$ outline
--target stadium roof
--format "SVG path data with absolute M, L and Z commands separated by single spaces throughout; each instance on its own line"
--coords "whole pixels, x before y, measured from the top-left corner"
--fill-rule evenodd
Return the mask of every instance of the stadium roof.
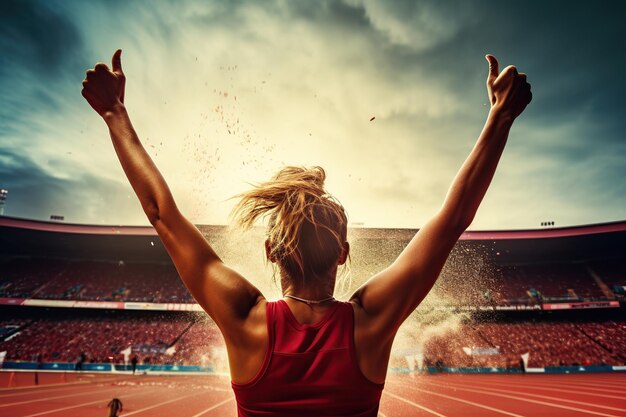
M 117 260 L 121 259 L 150 262 L 168 262 L 169 257 L 152 226 L 89 225 L 22 219 L 12 217 L 0 216 L 0 256 L 38 256 Z M 467 231 L 461 236 L 459 245 L 482 245 L 499 255 L 502 262 L 516 262 L 526 259 L 541 261 L 566 258 L 571 259 L 605 258 L 626 256 L 626 221 L 566 227 L 558 227 L 524 230 Z M 407 242 L 419 229 L 395 229 L 351 228 L 349 234 L 350 241 L 387 240 Z M 227 237 L 227 226 L 198 225 L 199 229 L 210 242 Z

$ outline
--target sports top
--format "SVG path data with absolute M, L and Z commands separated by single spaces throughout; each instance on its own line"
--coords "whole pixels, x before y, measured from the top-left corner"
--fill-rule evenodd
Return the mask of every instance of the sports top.
M 239 417 L 292 417 L 296 416 L 335 417 L 341 416 L 360 417 L 376 417 L 384 384 L 374 383 L 365 377 L 358 366 L 354 341 L 354 312 L 350 302 L 335 301 L 323 319 L 314 324 L 302 324 L 298 322 L 284 300 L 267 302 L 266 309 L 269 343 L 262 366 L 256 376 L 244 384 L 231 383 L 236 398 Z

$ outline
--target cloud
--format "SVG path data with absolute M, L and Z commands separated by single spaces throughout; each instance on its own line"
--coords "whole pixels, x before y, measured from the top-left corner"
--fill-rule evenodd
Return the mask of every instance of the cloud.
M 28 0 L 22 1 L 9 0 L 3 3 L 3 12 L 0 16 L 0 46 L 3 52 L 3 65 L 1 70 L 6 76 L 6 72 L 18 68 L 23 72 L 28 72 L 44 78 L 48 81 L 58 78 L 68 67 L 68 61 L 74 61 L 80 54 L 82 45 L 78 29 L 73 21 L 66 16 L 53 3 L 32 1 Z
M 470 4 L 466 2 L 451 4 L 438 1 L 422 1 L 418 2 L 412 1 L 382 2 L 374 0 L 347 0 L 346 3 L 354 7 L 362 8 L 373 28 L 380 32 L 391 44 L 403 46 L 417 52 L 423 52 L 428 50 L 452 39 L 464 25 L 470 23 Z
M 515 62 L 533 84 L 534 100 L 513 129 L 497 174 L 473 227 L 501 228 L 534 226 L 545 213 L 570 210 L 558 220 L 582 223 L 626 217 L 623 187 L 625 147 L 622 138 L 626 123 L 620 115 L 626 84 L 614 70 L 624 63 L 617 40 L 624 31 L 614 10 L 576 8 L 557 5 L 476 3 L 347 0 L 325 1 L 160 2 L 150 5 L 140 2 L 9 2 L 0 30 L 1 79 L 0 140 L 6 152 L 4 172 L 14 171 L 10 193 L 11 208 L 28 207 L 29 216 L 47 218 L 52 207 L 88 222 L 147 223 L 118 162 L 105 126 L 79 95 L 84 71 L 99 61 L 108 62 L 113 51 L 121 46 L 128 81 L 125 101 L 142 142 L 168 182 L 181 209 L 197 223 L 224 223 L 233 201 L 226 200 L 252 182 L 265 180 L 284 165 L 323 165 L 328 173 L 328 189 L 345 204 L 352 219 L 373 226 L 419 227 L 439 208 L 452 179 L 472 148 L 487 115 L 484 52 L 494 52 L 504 65 Z M 31 175 L 49 191 L 38 192 L 17 180 Z M 82 215 L 74 206 L 84 198 Z M 604 56 L 604 60 L 586 59 L 579 56 Z
M 144 216 L 138 201 L 127 184 L 116 182 L 93 176 L 86 171 L 69 178 L 56 178 L 48 174 L 47 170 L 28 158 L 5 149 L 0 149 L 0 176 L 3 188 L 8 188 L 9 192 L 5 207 L 5 215 L 26 218 L 48 219 L 50 214 L 63 215 L 66 222 L 106 224 L 119 224 L 119 216 L 116 210 L 122 209 L 133 222 L 146 223 L 142 221 Z

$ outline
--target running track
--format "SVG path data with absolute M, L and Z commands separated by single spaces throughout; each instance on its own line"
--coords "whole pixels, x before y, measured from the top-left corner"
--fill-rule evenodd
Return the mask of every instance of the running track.
M 433 375 L 413 377 L 390 374 L 387 379 L 380 405 L 380 417 L 426 416 L 450 417 L 471 416 L 499 417 L 542 416 L 626 416 L 626 374 L 526 375 Z M 170 376 L 138 375 L 44 374 L 39 375 L 39 386 L 33 386 L 34 373 L 0 373 L 0 401 L 0 415 L 4 417 L 49 416 L 105 417 L 107 413 L 106 405 L 111 398 L 119 397 L 125 406 L 121 416 L 232 417 L 236 416 L 234 397 L 227 378 L 222 376 Z

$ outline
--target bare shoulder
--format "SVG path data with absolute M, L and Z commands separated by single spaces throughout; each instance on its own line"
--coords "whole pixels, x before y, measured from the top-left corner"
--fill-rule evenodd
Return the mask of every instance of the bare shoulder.
M 381 308 L 377 310 L 371 307 L 366 308 L 361 297 L 362 293 L 367 289 L 362 286 L 358 291 L 353 294 L 349 301 L 353 307 L 355 322 L 355 332 L 365 337 L 372 338 L 378 345 L 384 340 L 392 340 L 397 330 L 394 326 L 389 326 L 386 320 L 388 315 L 390 314 L 390 310 L 385 308 Z
M 365 310 L 357 298 L 352 298 L 349 302 L 352 306 L 354 314 L 354 341 L 358 365 L 364 375 L 371 381 L 377 383 L 384 383 L 386 376 L 390 352 L 393 341 L 393 335 L 389 336 L 382 333 L 378 321 L 372 318 Z
M 382 340 L 392 339 L 392 335 L 389 329 L 383 329 L 380 324 L 381 320 L 377 316 L 373 315 L 365 310 L 358 297 L 354 297 L 348 301 L 353 309 L 354 314 L 355 338 L 355 342 L 364 346 L 371 344 L 380 346 Z

